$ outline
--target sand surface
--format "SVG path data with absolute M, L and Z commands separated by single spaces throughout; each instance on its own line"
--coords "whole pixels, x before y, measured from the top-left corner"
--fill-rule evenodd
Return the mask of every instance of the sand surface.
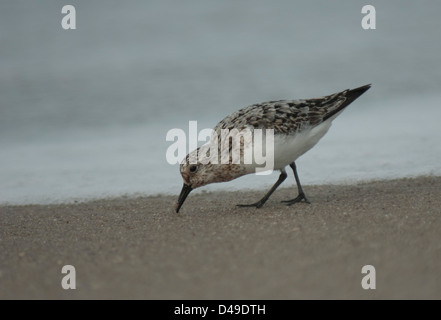
M 293 198 L 296 192 L 294 188 L 279 189 L 263 208 L 235 208 L 236 203 L 254 202 L 264 194 L 265 190 L 248 192 L 191 194 L 178 215 L 172 211 L 176 196 L 106 199 L 86 203 L 53 205 L 0 206 L 0 299 L 97 299 L 108 298 L 131 299 L 285 299 L 311 298 L 328 299 L 379 299 L 418 298 L 441 299 L 441 177 L 419 177 L 421 178 L 371 182 L 348 186 L 325 185 L 303 187 L 312 204 L 301 203 L 290 207 L 281 204 L 280 200 Z M 63 290 L 60 284 L 64 275 L 60 272 L 64 265 L 73 265 L 76 269 L 76 290 Z M 362 275 L 361 268 L 365 265 L 374 265 L 376 272 L 376 290 L 364 290 L 361 286 Z

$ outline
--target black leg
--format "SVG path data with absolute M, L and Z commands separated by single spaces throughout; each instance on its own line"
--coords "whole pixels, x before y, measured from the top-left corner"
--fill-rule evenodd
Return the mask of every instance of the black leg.
M 298 176 L 296 167 L 295 162 L 294 162 L 290 164 L 290 166 L 294 173 L 295 178 L 297 185 L 298 191 L 299 193 L 297 197 L 293 199 L 285 201 L 283 201 L 281 202 L 288 204 L 286 205 L 291 205 L 295 203 L 299 202 L 303 200 L 307 203 L 309 204 L 310 202 L 306 197 L 306 196 L 301 186 L 300 181 Z
M 261 208 L 271 195 L 284 180 L 286 179 L 287 175 L 286 171 L 283 169 L 282 168 L 281 173 L 278 179 L 271 189 L 269 191 L 262 199 L 255 203 L 251 204 L 239 204 L 236 206 L 241 207 L 252 207 Z

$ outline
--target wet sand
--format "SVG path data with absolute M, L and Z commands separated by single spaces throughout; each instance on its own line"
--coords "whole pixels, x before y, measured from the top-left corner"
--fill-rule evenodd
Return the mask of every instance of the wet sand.
M 235 204 L 259 200 L 266 190 L 191 194 L 179 214 L 174 213 L 173 206 L 177 196 L 106 199 L 76 204 L 9 206 L 0 206 L 0 299 L 292 299 L 408 299 L 413 298 L 441 299 L 441 177 L 420 177 L 413 179 L 379 181 L 347 186 L 326 185 L 303 187 L 312 204 L 300 203 L 288 208 L 279 201 L 295 197 L 295 188 L 279 189 L 262 209 L 236 208 Z M 61 286 L 63 265 L 73 265 L 76 269 L 76 290 L 64 290 Z M 376 290 L 364 290 L 361 285 L 363 265 L 373 265 L 376 270 Z

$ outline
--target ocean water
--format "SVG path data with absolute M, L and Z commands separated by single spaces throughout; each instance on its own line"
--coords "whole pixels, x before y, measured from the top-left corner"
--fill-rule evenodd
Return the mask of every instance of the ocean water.
M 188 131 L 189 120 L 197 120 L 199 129 L 210 128 L 231 112 L 256 102 L 281 99 L 312 98 L 371 83 L 372 87 L 337 118 L 326 136 L 311 150 L 296 161 L 302 184 L 343 183 L 441 173 L 441 62 L 440 19 L 441 1 L 425 1 L 424 4 L 398 1 L 369 1 L 376 9 L 376 30 L 361 29 L 361 9 L 366 1 L 147 1 L 75 1 L 77 30 L 64 30 L 61 26 L 63 4 L 58 1 L 16 1 L 0 3 L 0 204 L 55 203 L 125 195 L 178 194 L 182 184 L 177 165 L 166 163 L 166 150 L 172 144 L 164 139 L 169 129 L 178 128 Z M 267 176 L 250 175 L 227 183 L 208 185 L 204 190 L 265 189 L 274 183 L 278 173 Z M 290 178 L 283 186 L 295 185 L 290 172 Z

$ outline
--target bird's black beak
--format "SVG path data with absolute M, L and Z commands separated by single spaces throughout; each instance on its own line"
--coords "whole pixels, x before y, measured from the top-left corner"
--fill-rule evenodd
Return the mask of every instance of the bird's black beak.
M 176 205 L 176 213 L 178 213 L 185 200 L 191 191 L 193 190 L 191 186 L 184 183 Z

